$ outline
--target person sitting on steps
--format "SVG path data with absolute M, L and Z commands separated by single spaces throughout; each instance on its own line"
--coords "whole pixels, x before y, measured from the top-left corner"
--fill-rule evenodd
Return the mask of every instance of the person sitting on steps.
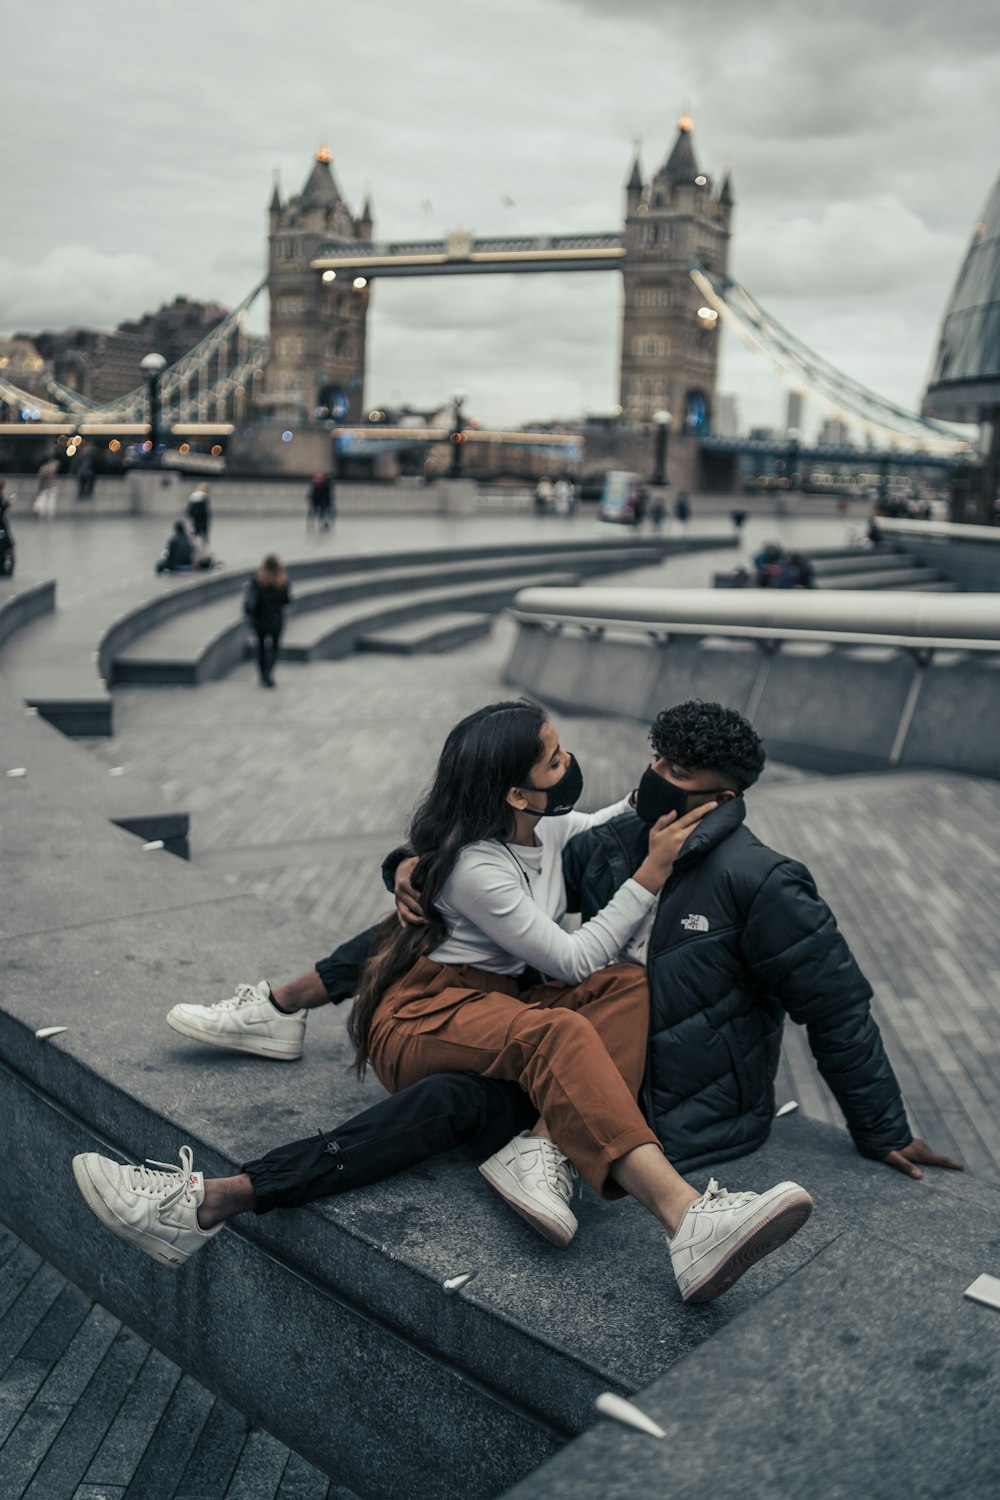
M 681 816 L 674 808 L 649 823 L 643 858 L 602 907 L 573 934 L 558 926 L 566 905 L 560 856 L 571 836 L 627 812 L 626 799 L 590 816 L 572 813 L 583 779 L 543 709 L 523 700 L 490 705 L 462 721 L 448 736 L 432 786 L 410 825 L 417 861 L 411 879 L 429 916 L 403 928 L 392 917 L 376 929 L 349 1025 L 360 1070 L 369 1063 L 393 1093 L 455 1068 L 518 1085 L 529 1096 L 537 1119 L 528 1133 L 516 1135 L 479 1168 L 492 1187 L 549 1240 L 565 1246 L 578 1228 L 569 1206 L 577 1168 L 606 1199 L 632 1194 L 665 1227 L 674 1274 L 684 1301 L 710 1301 L 802 1226 L 813 1202 L 797 1183 L 783 1182 L 764 1193 L 728 1193 L 712 1181 L 702 1193 L 673 1169 L 636 1101 L 645 1065 L 649 1002 L 642 968 L 613 961 L 649 920 L 686 842 L 720 804 L 711 796 Z M 236 1212 L 259 1205 L 250 1170 L 216 1188 L 191 1171 L 191 1149 L 182 1147 L 182 1172 L 122 1166 L 91 1152 L 74 1159 L 75 1177 L 89 1205 L 108 1227 L 170 1265 L 184 1262 Z M 186 1006 L 171 1011 L 171 1025 L 196 1032 Z M 217 1008 L 218 1017 L 239 1010 L 245 996 Z M 224 1027 L 202 1037 L 219 1044 Z M 274 1005 L 269 991 L 256 1000 Z

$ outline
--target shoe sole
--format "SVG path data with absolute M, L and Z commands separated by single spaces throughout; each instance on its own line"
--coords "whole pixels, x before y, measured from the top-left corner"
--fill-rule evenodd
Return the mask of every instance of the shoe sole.
M 302 1044 L 268 1039 L 252 1039 L 226 1038 L 205 1032 L 169 1012 L 166 1017 L 167 1024 L 178 1033 L 186 1037 L 214 1047 L 265 1057 L 271 1060 L 292 1061 L 299 1060 L 302 1055 Z
M 765 1218 L 746 1232 L 708 1276 L 682 1293 L 684 1303 L 708 1303 L 731 1288 L 745 1272 L 792 1237 L 807 1222 L 813 1207 L 813 1199 L 803 1191 L 798 1195 L 784 1201 Z
M 502 1165 L 485 1163 L 477 1170 L 514 1211 L 531 1224 L 533 1228 L 551 1243 L 560 1248 L 566 1248 L 571 1242 L 578 1226 L 574 1216 L 568 1214 L 572 1221 L 572 1227 L 543 1212 L 533 1200 L 524 1195 L 515 1178 Z
M 107 1205 L 90 1174 L 85 1155 L 77 1155 L 72 1162 L 73 1174 L 79 1189 L 88 1207 L 103 1225 L 118 1237 L 131 1244 L 159 1263 L 177 1270 L 190 1259 L 190 1254 L 165 1245 L 154 1237 L 122 1222 Z

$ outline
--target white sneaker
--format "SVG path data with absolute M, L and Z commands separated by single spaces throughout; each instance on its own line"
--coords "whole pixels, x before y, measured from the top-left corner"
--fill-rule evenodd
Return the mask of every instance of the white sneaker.
M 783 1182 L 764 1193 L 729 1193 L 712 1178 L 704 1195 L 688 1207 L 674 1235 L 667 1237 L 673 1268 L 684 1302 L 708 1302 L 727 1290 L 755 1263 L 790 1238 L 808 1220 L 814 1202 L 805 1190 L 793 1182 Z
M 179 1267 L 223 1228 L 222 1222 L 207 1231 L 199 1227 L 197 1215 L 204 1198 L 204 1174 L 192 1172 L 192 1148 L 183 1145 L 180 1150 L 180 1167 L 152 1161 L 142 1167 L 122 1164 L 93 1152 L 75 1156 L 72 1166 L 77 1185 L 91 1210 L 108 1229 L 163 1264 Z
M 234 996 L 211 1005 L 177 1004 L 167 1014 L 167 1023 L 177 1032 L 207 1044 L 236 1050 L 277 1060 L 295 1061 L 301 1057 L 307 1017 L 307 1010 L 290 1013 L 280 1012 L 272 1002 L 270 987 L 265 979 L 255 985 L 239 984 Z
M 570 1208 L 577 1171 L 565 1155 L 549 1138 L 522 1132 L 478 1168 L 480 1172 L 514 1210 L 527 1220 L 546 1238 L 560 1247 L 566 1247 L 576 1234 L 578 1223 Z

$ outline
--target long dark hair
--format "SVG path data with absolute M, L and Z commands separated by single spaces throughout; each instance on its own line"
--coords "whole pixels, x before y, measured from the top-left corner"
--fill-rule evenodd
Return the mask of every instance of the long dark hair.
M 531 770 L 545 751 L 540 732 L 548 717 L 541 707 L 528 699 L 492 703 L 466 717 L 449 732 L 431 784 L 413 815 L 408 832 L 409 844 L 418 858 L 412 878 L 428 920 L 426 926 L 400 926 L 394 914 L 382 923 L 376 946 L 365 967 L 348 1023 L 348 1032 L 356 1047 L 355 1069 L 363 1075 L 368 1061 L 368 1040 L 372 1017 L 385 992 L 412 967 L 418 958 L 436 948 L 448 934 L 446 924 L 435 904 L 463 846 L 484 839 L 511 839 L 515 825 L 515 810 L 505 801 L 511 787 L 527 785 Z
M 287 583 L 287 574 L 279 558 L 273 553 L 265 556 L 258 570 L 256 577 L 259 584 L 270 587 L 280 587 Z

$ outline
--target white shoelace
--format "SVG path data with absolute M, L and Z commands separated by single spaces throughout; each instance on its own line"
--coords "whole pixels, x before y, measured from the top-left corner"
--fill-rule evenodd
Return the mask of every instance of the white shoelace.
M 544 1175 L 550 1188 L 561 1196 L 567 1204 L 573 1199 L 574 1182 L 578 1175 L 577 1170 L 570 1161 L 553 1142 L 544 1137 L 538 1136 Z
M 261 999 L 256 986 L 241 983 L 237 988 L 235 995 L 214 1003 L 210 1008 L 221 1010 L 233 1010 L 246 1004 L 255 1002 Z
M 126 1169 L 132 1190 L 149 1193 L 154 1196 L 162 1195 L 158 1209 L 167 1208 L 183 1196 L 187 1203 L 193 1202 L 193 1192 L 189 1185 L 193 1161 L 193 1150 L 186 1145 L 179 1148 L 180 1166 L 147 1159 L 143 1166 L 131 1166 Z
M 715 1206 L 726 1209 L 738 1208 L 746 1205 L 759 1195 L 752 1192 L 742 1192 L 732 1193 L 718 1185 L 716 1179 L 712 1178 L 701 1200 L 701 1206 Z

